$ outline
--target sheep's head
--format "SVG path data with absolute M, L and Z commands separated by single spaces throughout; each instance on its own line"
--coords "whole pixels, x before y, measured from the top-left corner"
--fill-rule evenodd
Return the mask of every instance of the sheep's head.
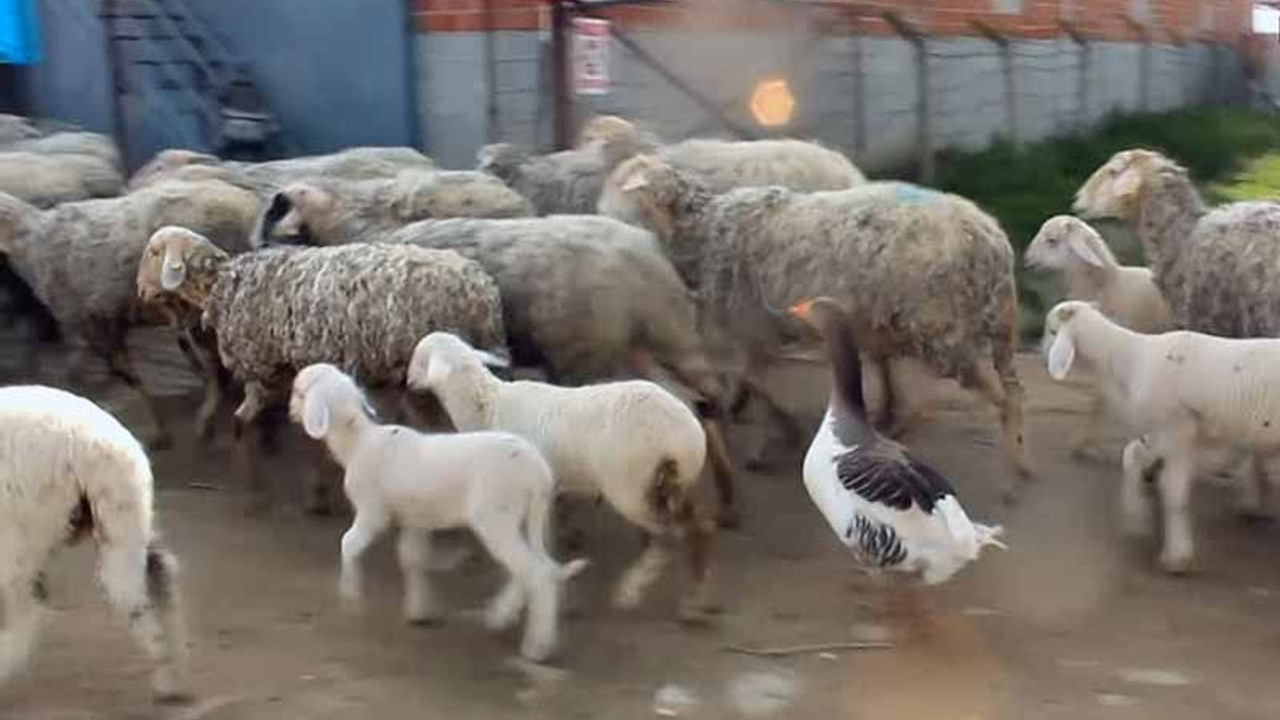
M 150 161 L 136 172 L 130 179 L 128 185 L 129 190 L 135 190 L 153 183 L 189 165 L 218 165 L 221 161 L 214 155 L 183 149 L 168 149 L 160 152 Z
M 153 233 L 143 251 L 136 279 L 138 298 L 145 303 L 153 303 L 168 295 L 176 295 L 191 306 L 202 307 L 216 277 L 218 266 L 228 258 L 227 254 L 199 233 L 177 226 L 164 226 Z
M 681 179 L 677 171 L 661 159 L 642 154 L 624 162 L 611 173 L 604 186 L 598 205 L 598 213 L 650 230 L 665 242 L 669 242 L 674 232 L 674 215 L 682 195 Z
M 1087 266 L 1098 268 L 1114 267 L 1117 262 L 1099 233 L 1086 223 L 1072 216 L 1060 215 L 1049 219 L 1043 224 L 1025 252 L 1024 261 L 1028 268 L 1037 269 L 1066 270 L 1083 263 Z
M 393 215 L 405 222 L 429 219 L 464 217 L 499 218 L 525 217 L 533 215 L 533 208 L 526 199 L 494 176 L 472 171 L 431 172 L 407 171 L 399 174 L 396 180 L 397 192 L 391 203 Z
M 629 121 L 621 117 L 613 115 L 600 115 L 593 118 L 584 124 L 579 137 L 578 147 L 582 147 L 596 141 L 608 141 L 620 137 L 628 137 L 636 135 L 638 131 L 635 125 Z
M 1163 169 L 1177 166 L 1172 161 L 1157 152 L 1141 149 L 1117 152 L 1084 183 L 1077 192 L 1073 205 L 1073 212 L 1087 219 L 1114 218 L 1129 221 L 1136 216 L 1139 200 L 1156 174 Z
M 521 167 L 530 159 L 528 151 L 509 143 L 494 143 L 482 147 L 477 153 L 477 170 L 493 175 L 508 184 L 513 184 L 519 176 Z
M 486 426 L 493 402 L 491 385 L 493 378 L 486 366 L 500 368 L 510 367 L 510 360 L 494 353 L 475 348 L 456 335 L 448 332 L 435 331 L 422 338 L 415 347 L 407 373 L 406 381 L 409 388 L 417 392 L 430 392 L 440 400 L 455 426 L 461 430 L 475 429 Z
M 313 439 L 324 439 L 334 427 L 344 427 L 357 418 L 374 419 L 376 415 L 365 394 L 352 377 L 331 363 L 315 363 L 305 367 L 294 377 L 289 402 L 289 416 L 292 421 L 302 425 L 305 432 Z
M 1066 378 L 1075 360 L 1075 332 L 1074 325 L 1082 318 L 1101 313 L 1097 302 L 1071 300 L 1058 303 L 1047 313 L 1041 345 L 1042 353 L 1046 359 L 1048 372 L 1056 380 L 1062 380 Z
M 319 244 L 317 238 L 324 237 L 333 225 L 337 199 L 334 193 L 311 182 L 294 182 L 275 193 L 261 217 L 253 236 L 254 246 L 260 246 L 277 242 L 305 245 Z

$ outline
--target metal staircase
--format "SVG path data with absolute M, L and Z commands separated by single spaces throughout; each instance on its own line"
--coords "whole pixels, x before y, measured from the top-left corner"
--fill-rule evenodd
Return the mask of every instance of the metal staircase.
M 116 124 L 132 129 L 135 124 L 144 125 L 146 132 L 126 133 L 157 146 L 199 149 L 238 159 L 257 160 L 278 157 L 283 151 L 280 125 L 246 65 L 200 21 L 181 0 L 103 0 L 102 17 L 106 29 L 119 107 Z M 127 147 L 132 159 L 145 158 L 162 147 Z

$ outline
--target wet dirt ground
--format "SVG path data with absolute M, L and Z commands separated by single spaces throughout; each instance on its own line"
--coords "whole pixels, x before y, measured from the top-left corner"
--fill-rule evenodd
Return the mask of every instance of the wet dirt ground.
M 347 517 L 304 516 L 293 496 L 282 496 L 269 517 L 248 517 L 225 418 L 213 448 L 195 448 L 189 429 L 199 395 L 169 344 L 153 339 L 139 344 L 149 382 L 165 396 L 180 443 L 156 457 L 158 521 L 183 564 L 182 582 L 192 629 L 195 705 L 171 709 L 150 704 L 145 660 L 132 646 L 122 623 L 109 614 L 94 580 L 92 547 L 73 548 L 57 558 L 50 574 L 50 611 L 29 671 L 0 692 L 2 720 L 208 720 L 498 718 L 768 717 L 884 720 L 1084 720 L 1088 719 L 1259 720 L 1280 717 L 1280 529 L 1237 522 L 1224 481 L 1203 481 L 1195 499 L 1200 572 L 1189 578 L 1166 577 L 1155 568 L 1153 545 L 1122 538 L 1115 513 L 1121 437 L 1112 435 L 1108 462 L 1074 460 L 1066 449 L 1085 408 L 1079 390 L 1050 382 L 1034 354 L 1019 358 L 1028 398 L 1029 440 L 1041 476 L 1012 508 L 998 499 L 1008 475 L 999 450 L 994 412 L 948 384 L 935 389 L 931 413 L 908 441 L 920 455 L 953 478 L 972 517 L 1005 524 L 1009 552 L 991 551 L 945 587 L 923 591 L 926 614 L 910 626 L 889 613 L 893 591 L 857 575 L 806 495 L 798 475 L 803 448 L 776 457 L 779 472 L 741 476 L 745 515 L 742 529 L 719 535 L 714 583 L 726 611 L 707 627 L 690 628 L 674 622 L 677 599 L 688 578 L 676 564 L 639 611 L 621 613 L 608 608 L 609 586 L 640 548 L 639 536 L 603 509 L 580 514 L 592 566 L 572 584 L 582 615 L 564 623 L 565 652 L 555 669 L 532 672 L 512 663 L 518 638 L 486 634 L 475 612 L 497 588 L 499 573 L 483 556 L 434 577 L 452 613 L 439 628 L 411 627 L 399 619 L 400 585 L 391 542 L 382 541 L 367 555 L 366 610 L 360 617 L 342 613 L 336 602 L 337 550 Z M 828 375 L 822 367 L 797 363 L 777 372 L 778 385 L 812 430 L 824 407 Z M 316 447 L 293 434 L 269 467 L 275 486 L 296 496 Z M 775 648 L 859 640 L 890 643 L 888 650 L 814 652 L 765 659 L 733 652 L 726 647 Z M 147 429 L 138 403 L 119 388 L 94 393 L 135 429 Z M 760 421 L 734 426 L 732 440 L 739 458 L 758 440 Z M 25 381 L 4 357 L 6 382 Z M 52 380 L 59 361 L 50 354 L 41 365 Z

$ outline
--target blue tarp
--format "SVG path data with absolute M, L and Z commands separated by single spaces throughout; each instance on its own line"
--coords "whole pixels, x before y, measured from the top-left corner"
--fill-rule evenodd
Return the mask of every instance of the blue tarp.
M 15 64 L 39 64 L 42 60 L 42 50 L 36 0 L 0 0 L 0 63 Z

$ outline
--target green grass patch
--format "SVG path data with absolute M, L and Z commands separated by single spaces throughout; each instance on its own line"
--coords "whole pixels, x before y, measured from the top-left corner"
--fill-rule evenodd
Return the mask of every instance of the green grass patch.
M 939 159 L 937 187 L 968 197 L 999 219 L 1017 251 L 1019 292 L 1023 310 L 1023 337 L 1029 340 L 1039 336 L 1045 311 L 1060 297 L 1053 281 L 1043 275 L 1027 273 L 1022 266 L 1022 252 L 1042 223 L 1055 214 L 1069 213 L 1074 193 L 1089 176 L 1117 151 L 1141 147 L 1160 151 L 1186 166 L 1211 202 L 1280 196 L 1280 155 L 1268 156 L 1269 151 L 1280 151 L 1280 119 L 1240 108 L 1197 108 L 1166 113 L 1111 117 L 1089 135 L 1064 137 L 1015 148 L 1007 142 L 999 142 L 987 150 L 975 153 L 945 152 Z M 1099 226 L 1123 263 L 1142 263 L 1140 246 L 1127 233 L 1111 224 Z

